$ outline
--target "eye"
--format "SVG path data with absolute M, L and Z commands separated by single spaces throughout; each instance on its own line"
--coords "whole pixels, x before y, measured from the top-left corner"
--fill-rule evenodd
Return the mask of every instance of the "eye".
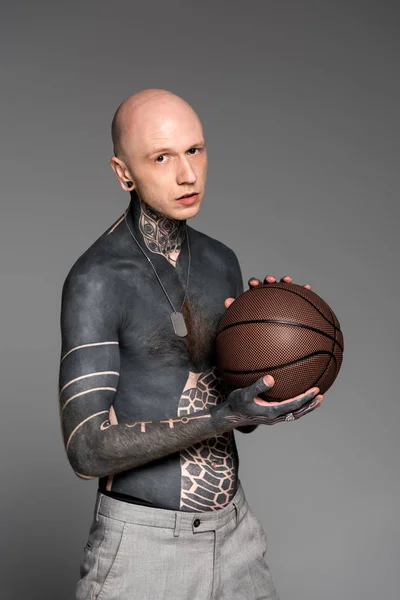
M 192 148 L 187 151 L 192 155 L 194 155 L 196 150 L 199 152 L 203 150 L 203 148 L 195 147 Z M 158 160 L 168 155 L 164 154 L 163 155 L 159 155 L 155 160 L 155 162 L 162 164 L 163 160 Z M 192 152 L 193 150 L 194 152 Z

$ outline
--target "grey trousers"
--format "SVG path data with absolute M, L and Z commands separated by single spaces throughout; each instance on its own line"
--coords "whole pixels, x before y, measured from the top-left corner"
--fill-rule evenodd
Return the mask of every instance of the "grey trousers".
M 260 522 L 248 505 L 240 480 L 237 491 L 230 503 L 216 511 L 196 512 L 177 511 L 132 504 L 109 497 L 97 491 L 93 520 L 80 565 L 80 578 L 75 587 L 75 600 L 279 600 L 265 557 L 267 550 L 267 536 Z

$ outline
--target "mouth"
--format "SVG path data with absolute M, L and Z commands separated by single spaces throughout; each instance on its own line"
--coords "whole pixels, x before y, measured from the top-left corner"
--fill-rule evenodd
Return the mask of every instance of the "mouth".
M 198 192 L 193 192 L 185 194 L 184 195 L 178 198 L 178 200 L 183 199 L 181 198 L 186 198 L 191 197 L 195 195 L 198 195 Z
M 185 204 L 189 204 L 194 203 L 197 199 L 199 195 L 198 191 L 193 193 L 188 193 L 178 198 L 177 199 L 178 202 Z

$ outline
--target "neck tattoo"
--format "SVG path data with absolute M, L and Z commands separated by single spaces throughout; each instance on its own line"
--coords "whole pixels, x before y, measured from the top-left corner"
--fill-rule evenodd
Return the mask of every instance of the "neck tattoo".
M 140 206 L 141 208 L 139 222 L 139 228 L 147 248 L 154 253 L 162 255 L 175 267 L 177 259 L 180 252 L 185 230 L 182 222 L 172 219 L 160 214 L 154 210 L 142 200 L 140 200 Z

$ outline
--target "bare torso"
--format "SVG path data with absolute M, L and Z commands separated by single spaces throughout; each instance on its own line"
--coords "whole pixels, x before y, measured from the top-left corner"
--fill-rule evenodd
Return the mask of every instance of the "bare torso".
M 83 344 L 100 342 L 105 344 L 72 351 L 75 363 L 68 356 L 62 363 L 60 374 L 60 388 L 79 374 L 76 361 L 92 361 L 87 370 L 101 370 L 102 352 L 115 353 L 115 369 L 103 374 L 99 393 L 113 398 L 109 413 L 93 405 L 92 414 L 97 409 L 98 418 L 92 420 L 92 425 L 105 429 L 116 423 L 124 423 L 134 431 L 144 432 L 152 421 L 164 421 L 166 429 L 174 426 L 173 417 L 182 418 L 222 402 L 226 395 L 215 365 L 214 342 L 217 324 L 225 310 L 224 298 L 238 296 L 242 291 L 242 280 L 236 257 L 228 247 L 188 226 L 191 255 L 191 267 L 187 300 L 183 310 L 189 335 L 182 339 L 174 333 L 170 319 L 171 307 L 150 265 L 134 242 L 123 219 L 119 220 L 99 238 L 73 266 L 70 276 L 102 278 L 109 291 L 104 335 L 96 322 L 96 333 L 86 335 L 77 324 L 75 331 L 69 331 L 63 350 L 64 354 Z M 176 510 L 195 511 L 218 510 L 227 504 L 236 492 L 239 462 L 233 431 L 229 431 L 143 465 L 99 478 L 99 489 L 110 494 L 123 494 L 134 502 L 138 499 L 153 506 Z M 171 254 L 171 261 L 156 253 L 149 255 L 170 298 L 177 310 L 181 309 L 188 268 L 188 249 L 185 239 L 181 248 Z M 77 396 L 64 413 L 66 438 L 72 442 L 84 415 L 77 416 Z M 128 223 L 137 235 L 138 231 L 134 215 L 127 214 Z M 94 395 L 86 394 L 86 407 L 90 395 L 93 402 Z

